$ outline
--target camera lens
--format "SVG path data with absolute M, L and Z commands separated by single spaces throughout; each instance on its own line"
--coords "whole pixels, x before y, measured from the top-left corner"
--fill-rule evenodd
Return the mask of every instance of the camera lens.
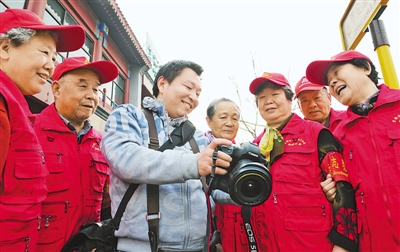
M 246 197 L 253 197 L 261 192 L 261 188 L 262 186 L 255 179 L 251 178 L 242 185 L 239 191 L 243 192 L 243 195 Z
M 254 206 L 261 204 L 267 200 L 271 192 L 272 186 L 272 181 L 271 176 L 268 170 L 262 165 L 258 163 L 252 162 L 248 160 L 243 160 L 232 170 L 229 182 L 229 192 L 232 199 L 237 203 L 241 205 Z

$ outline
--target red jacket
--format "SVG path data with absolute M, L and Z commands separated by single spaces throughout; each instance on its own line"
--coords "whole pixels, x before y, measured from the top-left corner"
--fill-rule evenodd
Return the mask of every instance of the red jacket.
M 360 251 L 400 251 L 400 90 L 389 89 L 386 85 L 382 85 L 375 105 L 366 117 L 355 114 L 349 107 L 346 117 L 334 132 L 335 137 L 344 145 L 343 155 L 349 172 L 350 181 L 355 189 L 358 212 L 358 226 Z
M 41 214 L 40 203 L 45 199 L 47 191 L 45 181 L 48 172 L 46 168 L 44 156 L 35 133 L 32 126 L 33 116 L 29 110 L 28 104 L 20 91 L 12 80 L 0 70 L 0 94 L 3 96 L 8 108 L 9 121 L 11 130 L 9 147 L 7 155 L 7 159 L 2 173 L 3 179 L 2 191 L 0 194 L 0 251 L 35 251 L 38 235 L 38 228 Z
M 320 131 L 325 128 L 322 124 L 301 119 L 298 115 L 294 114 L 287 124 L 281 131 L 285 143 L 283 155 L 274 161 L 270 168 L 272 179 L 272 190 L 271 195 L 267 201 L 261 205 L 253 208 L 253 222 L 256 226 L 256 237 L 260 251 L 331 251 L 333 246 L 327 236 L 333 225 L 332 205 L 326 198 L 320 187 L 320 183 L 323 179 L 323 175 L 319 166 L 317 141 Z M 254 142 L 259 144 L 258 137 Z
M 84 135 L 80 144 L 78 144 L 76 134 L 69 129 L 59 115 L 53 103 L 46 108 L 36 117 L 35 130 L 44 150 L 49 176 L 47 177 L 48 195 L 42 206 L 42 218 L 38 246 L 38 251 L 60 251 L 63 245 L 67 242 L 71 235 L 77 232 L 80 226 L 87 223 L 100 220 L 100 215 L 103 190 L 105 182 L 108 176 L 108 166 L 100 150 L 99 144 L 101 140 L 101 134 L 92 128 L 88 133 Z

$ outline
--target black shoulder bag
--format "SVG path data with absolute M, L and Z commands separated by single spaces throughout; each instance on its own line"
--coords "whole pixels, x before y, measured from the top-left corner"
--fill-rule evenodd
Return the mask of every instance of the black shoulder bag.
M 84 252 L 90 252 L 94 250 L 94 248 L 96 252 L 116 252 L 117 244 L 117 239 L 114 235 L 115 230 L 118 230 L 121 219 L 126 207 L 134 192 L 140 184 L 130 184 L 129 188 L 124 195 L 115 215 L 114 218 L 105 220 L 100 222 L 93 222 L 88 224 L 82 225 L 78 232 L 70 238 L 68 242 L 64 246 L 61 252 L 71 252 L 75 251 Z
M 119 228 L 120 221 L 128 203 L 137 188 L 140 184 L 130 184 L 122 199 L 120 204 L 114 217 L 100 222 L 94 222 L 82 225 L 77 233 L 73 235 L 63 247 L 61 252 L 72 252 L 76 251 L 83 252 L 90 252 L 94 250 L 97 252 L 117 252 L 117 239 L 114 234 Z M 169 140 L 162 145 L 158 150 L 163 151 L 167 149 L 171 149 L 175 147 L 184 145 L 193 135 L 196 129 L 190 121 L 186 121 L 173 131 Z M 150 191 L 148 190 L 148 195 L 154 195 L 154 197 L 148 197 L 148 209 L 157 209 L 152 211 L 148 210 L 149 236 L 151 232 L 153 239 L 156 243 L 156 247 L 157 249 L 158 233 L 158 226 L 159 218 L 151 219 L 155 212 L 158 217 L 158 200 L 159 196 L 158 189 L 158 185 L 148 185 L 148 188 L 150 187 Z M 143 108 L 143 111 L 149 124 L 150 139 L 149 144 L 149 148 L 157 150 L 159 144 L 154 119 L 151 111 Z

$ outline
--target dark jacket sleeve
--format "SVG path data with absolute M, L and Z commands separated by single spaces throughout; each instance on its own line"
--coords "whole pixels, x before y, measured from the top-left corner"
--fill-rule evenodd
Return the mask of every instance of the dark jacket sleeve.
M 347 169 L 346 169 L 341 152 L 341 147 L 339 143 L 332 135 L 330 131 L 324 130 L 319 134 L 318 143 L 320 166 L 326 176 L 329 172 L 331 174 L 336 183 L 336 193 L 335 198 L 333 201 L 333 210 L 334 224 L 328 236 L 332 242 L 334 244 L 350 251 L 358 251 L 357 217 L 355 198 L 354 191 L 348 179 Z

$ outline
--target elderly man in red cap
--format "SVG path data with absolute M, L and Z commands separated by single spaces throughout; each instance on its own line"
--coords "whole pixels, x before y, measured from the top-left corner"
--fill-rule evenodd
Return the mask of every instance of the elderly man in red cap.
M 306 70 L 307 78 L 312 82 L 328 86 L 331 94 L 342 104 L 348 106 L 344 119 L 333 133 L 343 146 L 343 154 L 349 175 L 350 182 L 355 190 L 357 206 L 359 242 L 360 251 L 400 251 L 400 90 L 391 89 L 384 84 L 378 85 L 378 73 L 372 61 L 366 56 L 356 51 L 348 50 L 335 55 L 329 60 L 320 60 L 310 63 Z
M 114 63 L 107 61 L 100 61 L 90 62 L 84 57 L 75 57 L 66 59 L 56 67 L 53 77 L 52 90 L 56 101 L 44 109 L 36 118 L 35 130 L 43 149 L 49 174 L 47 178 L 48 195 L 42 206 L 42 216 L 40 220 L 40 228 L 38 246 L 38 251 L 61 251 L 63 246 L 73 234 L 77 232 L 81 225 L 100 220 L 103 192 L 108 176 L 108 166 L 100 150 L 101 134 L 92 127 L 88 119 L 94 113 L 99 102 L 99 88 L 101 84 L 114 80 L 118 75 L 118 68 Z
M 40 227 L 41 211 L 41 203 L 45 198 L 47 193 L 46 182 L 47 170 L 42 149 L 33 128 L 34 118 L 24 97 L 39 93 L 53 74 L 56 52 L 62 52 L 75 51 L 83 45 L 85 38 L 84 30 L 78 25 L 47 25 L 33 12 L 23 9 L 8 9 L 0 13 L 0 136 L 0 251 L 35 251 Z
M 331 95 L 328 91 L 323 85 L 317 84 L 310 82 L 304 75 L 297 83 L 295 87 L 295 100 L 297 97 L 297 100 L 300 110 L 304 116 L 305 119 L 315 121 L 321 123 L 333 132 L 336 127 L 340 122 L 345 115 L 345 111 L 338 111 L 331 108 Z

